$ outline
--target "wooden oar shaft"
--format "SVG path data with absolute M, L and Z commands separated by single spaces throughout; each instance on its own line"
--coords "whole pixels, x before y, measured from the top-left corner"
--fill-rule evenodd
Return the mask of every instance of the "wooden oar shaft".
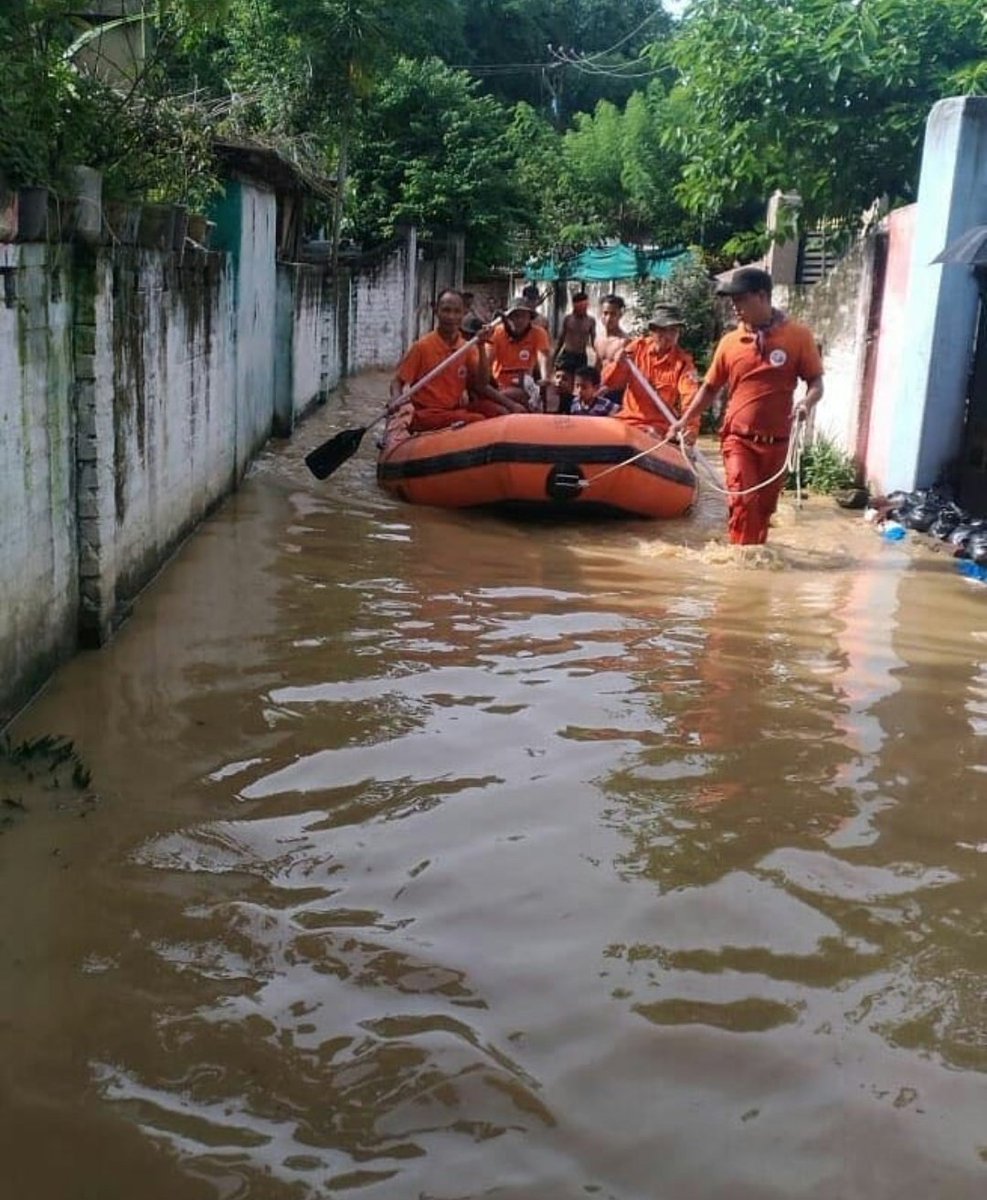
M 626 360 L 632 375 L 653 401 L 670 425 L 678 419 L 663 399 L 635 362 L 629 356 Z M 709 461 L 696 446 L 691 446 L 690 450 L 695 457 L 714 478 L 716 478 L 715 470 Z
M 372 423 L 375 424 L 396 412 L 418 391 L 440 375 L 457 361 L 465 356 L 469 349 L 478 344 L 480 337 L 473 337 L 455 350 L 432 369 L 419 379 L 409 386 L 385 408 L 384 412 Z

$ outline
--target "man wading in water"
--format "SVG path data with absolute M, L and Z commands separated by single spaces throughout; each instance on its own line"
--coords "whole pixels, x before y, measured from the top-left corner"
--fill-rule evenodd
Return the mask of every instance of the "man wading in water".
M 772 279 L 767 272 L 757 268 L 739 268 L 716 292 L 730 297 L 740 326 L 721 337 L 702 385 L 684 414 L 669 429 L 674 435 L 687 428 L 713 401 L 725 385 L 729 391 L 721 432 L 726 487 L 730 492 L 728 516 L 729 542 L 736 544 L 763 544 L 767 539 L 769 523 L 786 482 L 785 465 L 793 419 L 804 420 L 823 396 L 823 364 L 812 332 L 771 305 Z M 794 392 L 799 378 L 808 385 L 805 397 L 793 412 Z

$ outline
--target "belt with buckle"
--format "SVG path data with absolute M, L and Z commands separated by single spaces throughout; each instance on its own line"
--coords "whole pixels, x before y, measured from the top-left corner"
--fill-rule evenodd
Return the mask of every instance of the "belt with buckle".
M 731 429 L 726 436 L 736 436 L 749 441 L 755 444 L 775 444 L 788 441 L 788 435 L 765 435 L 747 431 L 735 430 Z

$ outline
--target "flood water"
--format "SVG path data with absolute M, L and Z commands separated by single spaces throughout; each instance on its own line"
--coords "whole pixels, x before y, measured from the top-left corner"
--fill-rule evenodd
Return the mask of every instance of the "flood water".
M 309 1200 L 474 1200 L 772 1200 L 984 1197 L 987 1185 L 987 590 L 917 538 L 893 545 L 826 499 L 782 511 L 769 549 L 741 563 L 722 545 L 722 505 L 708 490 L 690 521 L 556 525 L 405 507 L 375 490 L 370 433 L 359 455 L 323 484 L 307 476 L 301 455 L 333 430 L 379 410 L 383 376 L 369 376 L 258 463 L 241 491 L 196 533 L 143 596 L 111 647 L 74 659 L 9 732 L 13 740 L 53 733 L 70 737 L 93 776 L 84 792 L 25 781 L 0 846 L 0 1194 L 13 1200 Z

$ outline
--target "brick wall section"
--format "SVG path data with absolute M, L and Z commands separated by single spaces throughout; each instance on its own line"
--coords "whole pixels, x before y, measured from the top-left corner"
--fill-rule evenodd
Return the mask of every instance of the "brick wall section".
M 347 370 L 350 374 L 369 367 L 392 367 L 399 362 L 410 339 L 407 309 L 408 295 L 408 274 L 411 267 L 411 242 L 405 238 L 379 255 L 365 258 L 351 265 L 348 304 Z

